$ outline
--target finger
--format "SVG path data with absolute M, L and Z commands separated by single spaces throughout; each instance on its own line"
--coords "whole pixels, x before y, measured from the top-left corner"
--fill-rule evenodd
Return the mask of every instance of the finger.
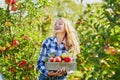
M 64 71 L 66 70 L 64 66 L 62 69 L 62 72 L 66 72 Z
M 50 70 L 49 74 L 53 74 L 55 72 L 51 71 Z
M 57 73 L 56 71 L 57 76 L 61 76 L 63 74 L 61 70 L 60 69 Z
M 62 71 L 62 69 L 60 69 L 56 72 L 59 73 L 63 72 Z

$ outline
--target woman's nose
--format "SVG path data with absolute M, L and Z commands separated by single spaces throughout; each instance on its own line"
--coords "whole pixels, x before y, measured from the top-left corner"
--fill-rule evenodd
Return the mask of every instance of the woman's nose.
M 57 25 L 56 23 L 55 27 L 59 27 L 58 23 Z

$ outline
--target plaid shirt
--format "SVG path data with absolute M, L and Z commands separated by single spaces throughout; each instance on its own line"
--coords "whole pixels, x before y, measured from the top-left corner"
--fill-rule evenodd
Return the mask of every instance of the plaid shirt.
M 47 75 L 48 71 L 45 66 L 45 62 L 46 58 L 48 58 L 50 54 L 51 53 L 55 53 L 56 57 L 57 56 L 63 55 L 61 54 L 66 52 L 65 44 L 64 46 L 64 41 L 60 44 L 58 46 L 56 37 L 49 37 L 51 38 L 48 38 L 42 43 L 42 47 L 40 52 L 40 56 L 37 63 L 37 67 L 40 71 L 42 74 Z

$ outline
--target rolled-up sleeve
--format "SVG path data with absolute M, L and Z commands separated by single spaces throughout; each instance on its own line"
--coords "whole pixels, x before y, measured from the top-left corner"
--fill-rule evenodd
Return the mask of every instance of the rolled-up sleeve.
M 37 62 L 37 67 L 39 71 L 43 74 L 47 76 L 48 71 L 45 66 L 45 61 L 47 57 L 46 55 L 47 53 L 47 41 L 44 41 L 42 45 L 42 47 L 40 51 L 40 56 Z

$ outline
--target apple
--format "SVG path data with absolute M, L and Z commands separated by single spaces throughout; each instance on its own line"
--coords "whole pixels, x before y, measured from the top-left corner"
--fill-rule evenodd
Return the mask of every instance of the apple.
M 23 67 L 26 63 L 27 65 L 27 60 L 22 60 L 18 65 L 19 67 Z
M 80 20 L 76 23 L 79 24 L 83 23 L 82 22 L 82 20 Z
M 112 49 L 111 52 L 111 54 L 115 54 L 116 50 L 115 52 L 115 49 Z
M 33 66 L 30 64 L 24 67 L 26 68 L 24 69 L 29 70 L 27 69 L 32 69 Z
M 59 56 L 58 56 L 54 58 L 54 62 L 62 62 L 62 58 Z
M 10 4 L 16 4 L 16 0 L 12 0 L 12 3 Z
M 11 67 L 10 70 L 11 73 L 14 73 L 15 72 L 15 68 L 13 67 Z
M 28 77 L 24 77 L 24 80 L 28 80 Z
M 0 46 L 0 51 L 4 52 L 6 49 L 5 45 L 4 47 Z
M 62 59 L 66 59 L 64 58 L 67 57 L 66 53 L 64 53 L 61 55 Z
M 12 4 L 13 0 L 5 0 L 6 4 Z
M 20 43 L 19 42 L 18 40 L 13 40 L 13 45 L 16 46 Z
M 25 40 L 29 40 L 29 37 L 25 35 L 26 36 L 23 36 L 24 41 Z
M 54 58 L 52 57 L 50 57 L 49 61 L 52 62 L 54 61 Z
M 72 58 L 68 56 L 69 57 L 65 57 L 64 61 L 67 62 L 72 62 Z
M 106 46 L 108 47 L 105 47 L 104 52 L 105 50 L 106 54 L 115 54 L 116 51 L 115 51 L 114 47 L 110 46 Z
M 12 5 L 11 10 L 13 11 L 17 11 L 18 7 L 14 5 Z
M 13 24 L 9 21 L 6 21 L 5 24 L 7 26 L 11 26 Z

